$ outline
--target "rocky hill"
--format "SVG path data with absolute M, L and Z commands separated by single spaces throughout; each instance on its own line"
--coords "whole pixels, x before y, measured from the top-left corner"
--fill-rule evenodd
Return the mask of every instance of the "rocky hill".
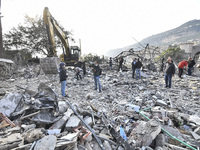
M 139 42 L 145 46 L 148 43 L 153 46 L 164 46 L 173 44 L 178 43 L 176 44 L 189 41 L 191 42 L 196 41 L 200 41 L 200 20 L 192 20 L 188 22 L 187 22 L 180 26 L 176 28 L 151 36 L 146 38 Z M 126 50 L 130 48 L 135 48 L 133 49 L 138 50 L 142 49 L 141 44 L 140 46 L 137 42 L 136 44 L 130 45 L 126 47 L 115 49 L 109 51 L 104 55 L 109 56 L 115 56 L 124 50 Z

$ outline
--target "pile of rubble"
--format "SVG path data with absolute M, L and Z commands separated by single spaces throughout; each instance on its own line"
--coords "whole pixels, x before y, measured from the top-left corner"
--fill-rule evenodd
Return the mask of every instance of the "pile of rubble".
M 200 77 L 186 76 L 183 80 L 177 77 L 173 78 L 172 84 L 172 88 L 165 88 L 163 75 L 155 72 L 143 72 L 141 80 L 132 79 L 132 71 L 125 72 L 109 71 L 104 70 L 100 78 L 102 86 L 102 93 L 98 93 L 94 88 L 94 80 L 92 74 L 89 69 L 86 77 L 81 80 L 75 80 L 73 70 L 68 69 L 68 75 L 66 92 L 69 96 L 66 98 L 60 97 L 60 85 L 58 75 L 46 75 L 40 71 L 39 66 L 31 66 L 22 70 L 29 70 L 24 73 L 19 70 L 18 77 L 2 81 L 0 85 L 0 139 L 0 149 L 10 149 L 19 150 L 30 149 L 69 150 L 73 149 L 84 150 L 104 150 L 127 150 L 138 149 L 176 150 L 191 149 L 195 150 L 199 149 L 200 144 Z

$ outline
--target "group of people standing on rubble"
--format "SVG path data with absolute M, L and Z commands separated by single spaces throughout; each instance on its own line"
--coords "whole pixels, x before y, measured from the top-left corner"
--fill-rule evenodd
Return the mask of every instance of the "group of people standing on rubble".
M 136 74 L 136 79 L 139 79 L 137 78 L 141 79 L 141 69 L 143 65 L 139 58 L 137 58 L 139 59 L 135 58 L 132 63 L 131 65 L 132 67 L 132 78 L 134 78 L 134 74 Z
M 164 74 L 165 72 L 164 80 L 165 78 L 165 87 L 167 88 L 171 88 L 172 82 L 172 77 L 174 77 L 175 73 L 175 66 L 173 61 L 171 57 L 168 57 L 168 58 L 165 65 L 164 62 L 164 57 L 162 60 L 161 68 L 162 72 L 165 66 Z M 189 56 L 188 60 L 184 60 L 179 63 L 178 66 L 178 76 L 181 80 L 182 79 L 182 75 L 184 70 L 188 71 L 187 72 L 187 75 L 191 76 L 194 69 L 194 65 L 196 64 L 194 60 L 190 57 Z M 132 79 L 136 73 L 136 79 L 141 79 L 141 68 L 143 65 L 139 59 L 140 58 L 134 58 L 131 64 L 132 66 Z M 121 57 L 119 61 L 119 66 L 118 71 L 122 70 L 122 68 L 123 58 Z
M 194 60 L 190 57 L 189 56 L 188 60 L 184 60 L 180 62 L 179 61 L 178 68 L 178 76 L 181 80 L 182 79 L 182 75 L 184 70 L 186 70 L 188 72 L 187 75 L 191 76 L 194 68 L 195 63 L 196 64 Z M 166 88 L 171 88 L 171 83 L 173 75 L 174 77 L 175 71 L 175 66 L 171 57 L 168 57 L 166 64 L 165 71 L 164 70 L 165 74 L 165 84 Z M 164 61 L 162 59 L 161 69 L 163 66 Z
M 61 62 L 59 68 L 59 75 L 61 86 L 61 94 L 63 97 L 67 97 L 69 96 L 65 93 L 66 85 L 66 81 L 68 76 L 67 75 L 66 68 L 66 64 L 63 62 Z M 95 63 L 90 66 L 91 69 L 93 73 L 95 86 L 95 90 L 99 89 L 98 90 L 100 94 L 102 90 L 101 91 L 101 86 L 100 82 L 99 77 L 101 74 L 102 70 L 99 65 L 97 60 L 96 62 L 95 60 Z M 74 68 L 75 76 L 77 80 L 84 78 L 84 77 L 86 74 L 86 69 L 85 62 L 81 62 L 80 64 L 80 61 L 78 65 L 77 63 Z
M 171 88 L 172 84 L 172 77 L 174 77 L 175 73 L 175 66 L 173 61 L 171 57 L 168 57 L 168 58 L 165 65 L 164 64 L 164 58 L 162 59 L 161 70 L 162 72 L 165 66 L 165 71 L 164 69 L 165 77 L 164 75 L 165 83 L 165 87 L 167 88 Z M 194 68 L 195 62 L 190 56 L 188 59 L 189 60 L 184 60 L 179 63 L 178 66 L 178 76 L 181 80 L 184 69 L 185 70 L 187 70 L 189 76 L 191 76 Z M 91 69 L 93 73 L 94 79 L 94 83 L 95 87 L 94 90 L 97 90 L 97 88 L 100 94 L 101 92 L 101 86 L 99 78 L 101 74 L 102 70 L 99 65 L 98 61 L 95 61 L 95 63 L 91 65 L 90 66 Z M 67 76 L 64 62 L 62 62 L 60 63 L 59 74 L 61 86 L 61 93 L 63 97 L 64 97 L 68 96 L 65 94 L 66 82 Z M 137 78 L 141 79 L 141 69 L 143 66 L 143 65 L 139 58 L 134 58 L 132 62 L 131 61 L 132 71 L 132 77 L 133 79 L 135 75 L 136 80 Z M 81 67 L 78 66 L 74 67 L 75 75 L 77 80 L 84 78 L 86 71 L 85 62 L 83 62 L 82 64 L 81 62 Z M 122 70 L 122 65 L 124 61 L 123 57 L 122 56 L 119 60 L 119 62 L 118 71 Z M 109 69 L 112 70 L 112 64 L 113 66 L 112 59 L 110 56 L 109 63 Z M 81 73 L 81 72 L 83 72 L 82 76 Z
M 134 58 L 131 64 L 132 68 L 132 77 L 133 79 L 136 73 L 136 79 L 139 79 L 137 78 L 141 79 L 141 69 L 143 65 L 139 58 L 135 58 L 135 60 Z M 119 60 L 119 64 L 118 71 L 122 71 L 122 65 L 124 61 L 123 57 L 120 57 Z M 111 67 L 110 66 L 110 70 L 112 70 L 112 59 L 110 56 L 110 60 L 109 63 Z

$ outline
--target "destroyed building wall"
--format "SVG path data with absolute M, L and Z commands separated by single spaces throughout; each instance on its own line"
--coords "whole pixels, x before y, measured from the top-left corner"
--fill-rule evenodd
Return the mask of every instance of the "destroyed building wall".
M 13 70 L 14 62 L 12 60 L 0 58 L 0 77 L 4 77 L 9 76 L 12 74 L 14 69 Z
M 181 50 L 185 50 L 185 53 L 191 53 L 192 51 L 193 45 L 195 44 L 191 43 L 183 43 L 185 44 L 181 44 L 180 47 Z
M 31 57 L 32 57 L 30 52 L 28 50 L 24 49 L 22 50 L 7 50 L 3 51 L 5 52 L 3 56 L 3 58 L 9 59 L 13 61 L 14 61 L 15 66 L 17 69 L 17 66 L 26 65 L 29 59 L 31 59 Z
M 200 52 L 200 46 L 198 44 L 197 46 L 193 46 L 192 49 L 191 57 L 195 57 L 196 54 L 197 56 Z

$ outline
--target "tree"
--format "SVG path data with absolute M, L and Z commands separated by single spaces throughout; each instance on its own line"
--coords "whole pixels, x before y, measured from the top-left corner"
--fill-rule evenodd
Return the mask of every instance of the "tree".
M 33 18 L 32 18 L 26 15 L 25 17 L 25 21 L 24 25 L 19 24 L 16 28 L 14 26 L 9 33 L 3 35 L 3 41 L 4 49 L 7 50 L 15 49 L 16 50 L 20 50 L 24 49 L 30 52 L 32 55 L 37 54 L 44 55 L 48 55 L 50 52 L 50 47 L 47 35 L 47 32 L 46 27 L 43 21 L 42 17 L 35 16 L 37 17 Z M 60 40 L 55 36 L 57 49 L 62 47 L 62 44 Z M 65 32 L 65 33 L 70 34 L 70 32 L 66 31 Z
M 93 62 L 98 61 L 99 64 L 100 62 L 100 64 L 104 62 L 105 61 L 107 61 L 103 55 L 101 56 L 103 57 L 97 56 L 99 55 L 89 53 L 89 54 L 83 56 L 84 61 L 88 62 L 89 63 L 95 63 Z
M 25 49 L 31 53 L 33 54 L 37 53 L 44 54 L 46 55 L 48 51 L 47 48 L 48 42 L 46 34 L 46 30 L 42 19 L 37 17 L 35 18 L 28 17 L 26 14 L 25 19 L 25 26 L 22 26 L 20 23 L 17 28 L 13 27 L 9 33 L 3 35 L 4 39 L 3 42 L 5 50 L 9 50 L 13 49 L 18 50 Z
M 179 60 L 183 58 L 182 57 L 184 53 L 185 52 L 178 47 L 176 46 L 172 46 L 166 50 L 158 56 L 155 60 L 156 61 L 158 61 L 162 59 L 163 58 L 166 60 L 169 56 L 175 60 Z

